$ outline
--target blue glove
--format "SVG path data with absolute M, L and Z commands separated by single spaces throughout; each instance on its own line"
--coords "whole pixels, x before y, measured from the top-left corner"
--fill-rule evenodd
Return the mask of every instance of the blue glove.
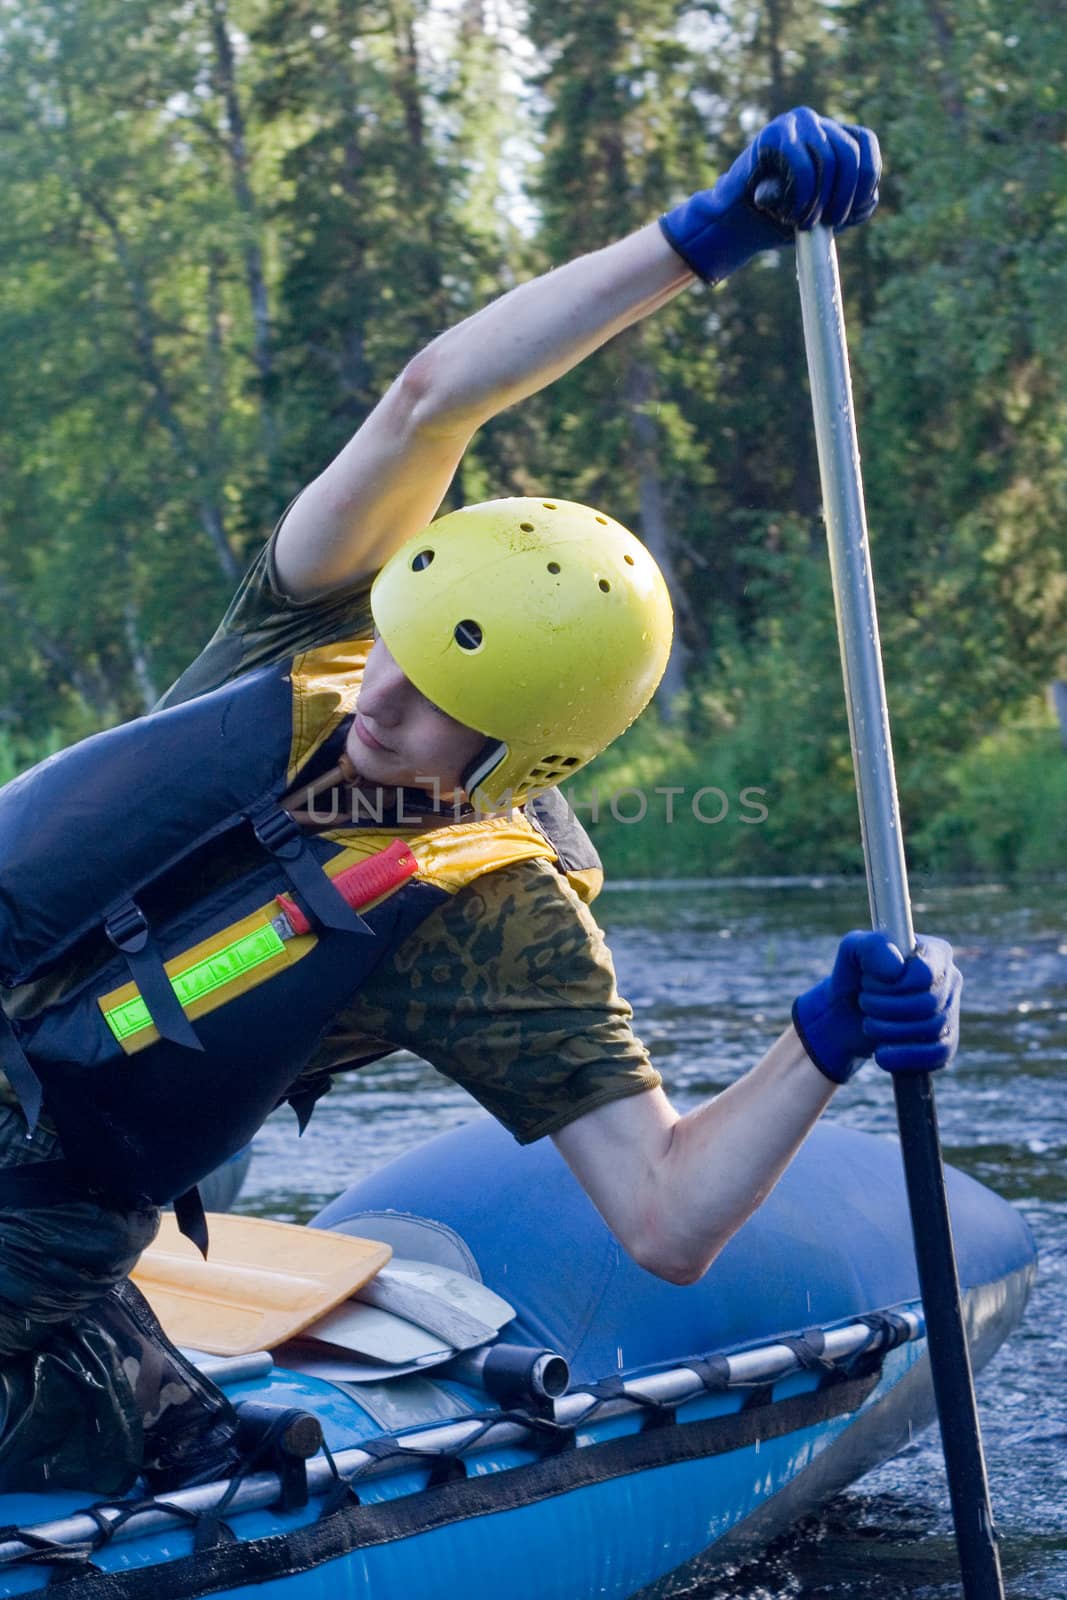
M 937 937 L 917 935 L 917 952 L 906 961 L 884 933 L 852 931 L 841 940 L 831 976 L 797 998 L 792 1011 L 793 1023 L 811 1061 L 832 1081 L 843 1084 L 872 1052 L 878 1064 L 888 1071 L 934 1071 L 947 1065 L 955 1055 L 959 1039 L 959 1003 L 963 980 L 954 963 L 951 945 Z
M 877 205 L 881 160 L 877 136 L 866 128 L 842 124 L 802 106 L 771 121 L 712 189 L 699 192 L 660 219 L 660 227 L 669 243 L 699 277 L 712 282 L 720 281 L 760 251 L 792 244 L 796 228 L 808 229 L 820 222 L 839 230 L 867 220 Z M 755 188 L 767 178 L 777 179 L 779 192 L 770 206 L 755 206 Z

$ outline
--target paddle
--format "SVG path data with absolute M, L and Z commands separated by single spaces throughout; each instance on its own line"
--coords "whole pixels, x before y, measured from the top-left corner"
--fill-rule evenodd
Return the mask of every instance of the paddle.
M 413 1362 L 389 1363 L 360 1358 L 358 1354 L 324 1345 L 301 1336 L 274 1350 L 276 1367 L 336 1384 L 349 1383 L 364 1384 L 386 1382 L 402 1376 L 421 1375 L 452 1360 L 455 1354 L 450 1351 L 438 1352 L 437 1356 Z
M 486 1346 L 496 1339 L 499 1329 L 516 1315 L 513 1306 L 471 1276 L 431 1263 L 394 1256 L 355 1296 L 304 1329 L 297 1339 L 274 1353 L 280 1365 L 333 1381 L 371 1382 L 422 1370 L 452 1360 L 458 1353 Z
M 165 1213 L 157 1239 L 145 1250 L 131 1276 L 148 1300 L 170 1338 L 179 1345 L 222 1355 L 237 1355 L 273 1347 L 289 1339 L 354 1294 L 390 1260 L 392 1247 L 375 1241 L 251 1217 L 210 1214 L 210 1260 L 203 1260 L 196 1246 L 178 1231 L 175 1216 Z
M 482 1283 L 462 1273 L 430 1263 L 394 1256 L 389 1265 L 358 1291 L 358 1300 L 407 1319 L 443 1339 L 457 1350 L 474 1348 L 494 1338 L 499 1330 L 515 1316 L 514 1307 Z
M 904 953 L 915 949 L 879 642 L 836 252 L 831 230 L 821 226 L 796 234 L 797 266 L 835 603 L 873 927 L 887 933 Z M 933 1377 L 965 1600 L 1003 1600 L 1004 1594 L 965 1329 L 930 1074 L 894 1074 L 894 1089 Z M 756 203 L 770 198 L 761 184 Z
M 405 1318 L 350 1298 L 302 1330 L 298 1338 L 306 1347 L 318 1347 L 318 1354 L 342 1352 L 387 1365 L 418 1365 L 431 1360 L 437 1362 L 449 1360 L 455 1349 L 436 1335 Z
M 438 1363 L 491 1340 L 515 1314 L 509 1303 L 472 1277 L 434 1264 L 391 1256 L 391 1245 L 341 1232 L 306 1228 L 252 1217 L 211 1214 L 211 1259 L 204 1261 L 193 1243 L 178 1232 L 174 1216 L 165 1216 L 157 1240 L 143 1253 L 132 1275 L 170 1336 L 179 1345 L 220 1355 L 236 1355 L 279 1346 L 299 1336 L 394 1367 Z

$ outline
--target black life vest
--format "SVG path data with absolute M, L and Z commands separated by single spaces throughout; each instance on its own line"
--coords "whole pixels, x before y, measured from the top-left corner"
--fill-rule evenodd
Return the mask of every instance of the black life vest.
M 255 670 L 203 696 L 101 733 L 51 758 L 0 790 L 0 1023 L 0 1062 L 33 1124 L 43 1101 L 58 1130 L 68 1169 L 91 1190 L 120 1205 L 169 1203 L 247 1143 L 289 1091 L 327 1027 L 384 957 L 465 880 L 522 858 L 559 856 L 542 827 L 472 824 L 481 854 L 465 873 L 419 872 L 420 842 L 437 834 L 408 833 L 383 849 L 349 832 L 307 835 L 280 805 L 302 753 L 318 748 L 343 722 L 363 668 L 338 674 L 339 692 L 305 694 L 292 660 Z M 594 871 L 593 859 L 565 864 Z

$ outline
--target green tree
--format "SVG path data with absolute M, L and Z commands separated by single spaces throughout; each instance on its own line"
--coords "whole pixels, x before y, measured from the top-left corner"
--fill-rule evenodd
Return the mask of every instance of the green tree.
M 320 469 L 352 434 L 395 376 L 420 347 L 501 287 L 504 227 L 494 223 L 491 209 L 499 177 L 499 158 L 489 156 L 496 125 L 485 109 L 475 123 L 474 110 L 494 105 L 493 81 L 500 68 L 477 4 L 464 7 L 447 63 L 435 63 L 428 41 L 429 8 L 425 0 L 385 0 L 377 6 L 291 1 L 269 6 L 252 36 L 258 56 L 257 113 L 284 149 L 273 222 L 278 241 L 280 329 L 283 352 L 279 362 L 287 470 L 293 483 Z
M 886 583 L 908 618 L 898 641 L 920 668 L 908 674 L 908 725 L 945 748 L 957 748 L 1021 706 L 1067 659 L 1067 548 L 1062 533 L 1067 514 L 1067 393 L 1061 352 L 1067 331 L 1067 62 L 1060 7 L 1038 0 L 1021 7 L 1001 0 L 966 0 L 949 8 L 932 0 L 902 0 L 891 5 L 856 5 L 850 45 L 889 155 L 884 214 L 871 238 L 876 285 L 860 351 L 865 397 L 871 520 L 890 554 Z
M 20 598 L 20 647 L 0 669 L 15 719 L 56 721 L 65 700 L 88 702 L 97 720 L 143 705 L 187 657 L 242 565 L 241 538 L 233 512 L 254 472 L 259 450 L 257 404 L 248 387 L 258 354 L 247 282 L 249 228 L 233 206 L 232 118 L 237 101 L 233 75 L 224 87 L 210 66 L 227 22 L 219 0 L 174 13 L 134 0 L 95 0 L 91 7 L 56 0 L 30 9 L 6 8 L 0 55 L 5 110 L 0 137 L 5 204 L 0 222 L 0 319 L 9 356 L 6 382 L 0 385 L 0 428 L 8 467 L 0 493 L 0 577 Z
M 544 99 L 544 154 L 537 196 L 543 219 L 540 241 L 550 263 L 603 246 L 654 219 L 671 199 L 707 181 L 706 134 L 695 96 L 710 91 L 708 70 L 678 33 L 679 7 L 670 0 L 644 0 L 623 10 L 603 0 L 578 8 L 562 7 L 553 0 L 532 0 L 530 32 L 544 59 L 538 86 Z M 705 355 L 709 309 L 703 297 L 689 295 L 623 335 L 549 391 L 540 404 L 545 436 L 544 487 L 573 498 L 600 501 L 639 532 L 665 571 L 681 627 L 660 701 L 669 709 L 685 684 L 687 658 L 702 645 L 701 615 L 691 593 L 694 573 L 714 582 L 719 550 L 707 534 L 707 498 L 714 483 L 714 469 L 696 431 L 702 399 L 715 391 L 715 366 Z

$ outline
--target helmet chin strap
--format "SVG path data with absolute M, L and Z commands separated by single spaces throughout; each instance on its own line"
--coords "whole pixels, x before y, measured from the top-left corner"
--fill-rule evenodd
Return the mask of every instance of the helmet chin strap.
M 485 782 L 506 758 L 508 750 L 506 743 L 489 737 L 461 775 L 462 788 L 469 797 L 478 785 Z

